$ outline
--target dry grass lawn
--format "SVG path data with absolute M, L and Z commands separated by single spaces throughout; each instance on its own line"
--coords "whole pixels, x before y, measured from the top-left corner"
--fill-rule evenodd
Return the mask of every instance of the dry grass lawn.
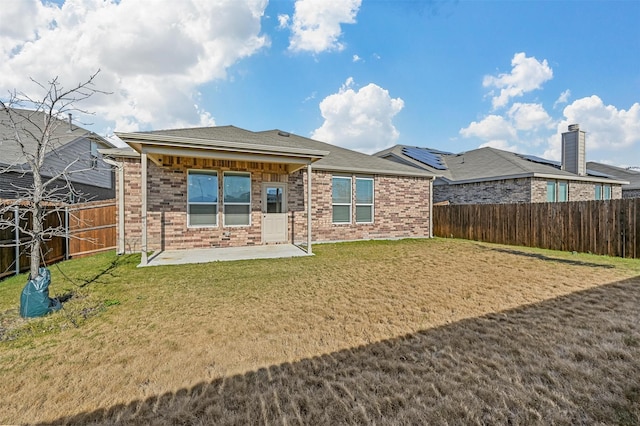
M 73 286 L 53 267 L 52 293 L 75 292 L 63 311 L 31 322 L 17 319 L 18 299 L 24 276 L 0 283 L 0 382 L 0 423 L 111 424 L 410 424 L 426 423 L 501 424 L 636 424 L 640 423 L 640 261 L 519 248 L 456 240 L 433 239 L 317 245 L 314 257 L 136 269 L 138 257 L 123 257 L 96 279 L 96 273 L 109 267 L 113 254 L 63 263 L 59 268 L 76 283 L 94 280 L 82 289 Z

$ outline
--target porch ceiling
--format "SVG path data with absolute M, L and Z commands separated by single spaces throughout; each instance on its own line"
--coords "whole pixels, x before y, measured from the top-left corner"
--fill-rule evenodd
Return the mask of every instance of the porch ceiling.
M 195 157 L 213 159 L 260 162 L 286 164 L 288 170 L 292 172 L 321 159 L 330 152 L 311 149 L 274 146 L 252 143 L 190 138 L 153 134 L 131 133 L 115 133 L 138 153 L 146 153 L 149 159 L 158 165 L 162 165 L 162 156 Z

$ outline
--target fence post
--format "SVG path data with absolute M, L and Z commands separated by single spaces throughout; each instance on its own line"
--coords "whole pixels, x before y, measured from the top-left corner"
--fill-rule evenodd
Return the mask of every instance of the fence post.
M 14 230 L 14 236 L 16 245 L 15 246 L 15 274 L 19 276 L 20 270 L 20 236 L 19 225 L 20 221 L 19 214 L 19 207 L 17 204 L 14 208 L 14 221 L 15 225 Z

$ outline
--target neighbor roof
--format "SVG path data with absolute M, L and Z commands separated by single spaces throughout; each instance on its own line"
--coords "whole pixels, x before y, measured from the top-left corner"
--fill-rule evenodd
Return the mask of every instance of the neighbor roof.
M 427 148 L 415 147 L 410 147 L 403 145 L 397 145 L 374 155 L 385 159 L 423 169 L 436 175 L 445 182 L 451 184 L 456 184 L 527 177 L 534 177 L 623 184 L 628 182 L 587 169 L 587 176 L 582 176 L 560 169 L 560 163 L 533 156 L 523 155 L 488 147 L 473 150 L 457 154 L 448 153 Z M 416 155 L 407 155 L 407 148 L 428 152 L 431 157 L 436 157 L 444 167 L 439 169 L 416 159 Z
M 431 173 L 408 166 L 392 163 L 383 159 L 322 142 L 278 130 L 254 132 L 232 126 L 219 126 L 217 127 L 175 129 L 135 133 L 115 133 L 122 139 L 130 145 L 136 151 L 141 152 L 143 144 L 161 144 L 174 147 L 185 147 L 195 149 L 223 149 L 229 151 L 237 150 L 241 152 L 260 153 L 275 155 L 279 154 L 309 158 L 314 160 L 313 169 L 326 171 L 430 177 L 434 177 Z
M 624 185 L 622 189 L 625 190 L 640 190 L 640 170 L 635 170 L 618 167 L 595 162 L 587 162 L 587 168 L 610 176 L 616 179 L 628 181 L 630 185 Z
M 16 141 L 11 124 L 12 119 L 22 134 L 26 136 L 22 139 L 26 152 L 35 152 L 37 141 L 34 137 L 27 136 L 30 132 L 36 136 L 43 135 L 46 114 L 40 111 L 12 108 L 8 110 L 0 109 L 0 145 L 2 152 L 0 164 L 15 166 L 20 166 L 26 162 L 21 149 Z M 105 147 L 114 146 L 94 133 L 67 121 L 54 118 L 52 127 L 53 133 L 46 151 L 47 154 L 81 138 L 89 138 L 98 142 Z M 34 123 L 43 123 L 38 126 Z

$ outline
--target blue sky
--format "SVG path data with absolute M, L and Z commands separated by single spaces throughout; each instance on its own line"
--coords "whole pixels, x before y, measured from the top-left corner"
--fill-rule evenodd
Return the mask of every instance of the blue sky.
M 92 130 L 103 133 L 208 125 L 233 125 L 255 131 L 277 128 L 365 152 L 374 152 L 395 144 L 422 146 L 455 152 L 486 146 L 560 159 L 560 133 L 576 122 L 587 132 L 587 159 L 625 166 L 640 166 L 640 1 L 546 1 L 260 0 L 157 0 L 135 1 L 69 0 L 52 3 L 35 0 L 4 0 L 0 15 L 0 76 L 0 94 L 14 88 L 31 91 L 28 76 L 44 81 L 58 74 L 63 81 L 78 82 L 100 67 L 97 86 L 114 94 L 94 98 L 84 107 L 94 112 Z

